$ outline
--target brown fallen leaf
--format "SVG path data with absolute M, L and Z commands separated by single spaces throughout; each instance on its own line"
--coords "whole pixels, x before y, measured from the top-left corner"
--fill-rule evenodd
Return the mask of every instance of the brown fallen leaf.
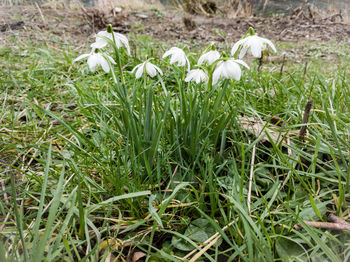
M 132 258 L 132 262 L 136 262 L 140 259 L 146 256 L 146 253 L 138 251 L 139 252 L 136 252 L 134 253 Z
M 289 144 L 288 140 L 290 137 L 298 134 L 297 130 L 293 131 L 287 130 L 286 132 L 283 128 L 264 121 L 256 117 L 250 117 L 244 116 L 239 119 L 239 123 L 242 128 L 249 133 L 257 138 L 258 137 L 263 134 L 265 134 L 260 141 L 262 143 L 267 142 L 271 142 L 270 139 L 276 144 L 282 143 L 285 145 Z

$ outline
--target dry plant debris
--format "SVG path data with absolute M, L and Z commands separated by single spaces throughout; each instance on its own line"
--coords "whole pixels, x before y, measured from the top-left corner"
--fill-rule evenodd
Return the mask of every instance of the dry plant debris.
M 328 221 L 330 222 L 309 221 L 305 220 L 303 222 L 308 225 L 312 227 L 324 229 L 337 230 L 343 231 L 342 230 L 346 231 L 350 231 L 350 223 L 338 217 L 333 214 L 331 214 L 328 217 Z M 297 223 L 294 227 L 294 229 L 299 230 L 300 230 L 304 227 L 302 225 L 298 224 Z
M 41 6 L 40 10 L 35 6 L 8 6 L 0 8 L 0 28 L 4 31 L 1 36 L 1 42 L 5 41 L 7 45 L 11 44 L 9 38 L 13 36 L 20 37 L 30 37 L 34 41 L 46 42 L 49 34 L 74 42 L 85 43 L 87 35 L 91 35 L 105 28 L 106 24 L 111 23 L 116 31 L 127 33 L 133 31 L 159 39 L 173 41 L 193 40 L 206 42 L 215 41 L 220 42 L 224 40 L 220 32 L 225 35 L 226 42 L 234 42 L 241 37 L 240 32 L 245 31 L 251 26 L 261 35 L 273 40 L 283 42 L 312 41 L 326 41 L 330 40 L 347 41 L 350 36 L 350 26 L 347 22 L 338 21 L 339 15 L 333 17 L 320 18 L 316 15 L 311 19 L 301 11 L 292 13 L 292 15 L 284 17 L 270 17 L 266 18 L 256 17 L 236 17 L 232 18 L 219 16 L 209 17 L 205 15 L 191 15 L 190 24 L 186 22 L 188 15 L 174 11 L 162 11 L 156 10 L 142 12 L 142 17 L 132 12 L 125 10 L 116 14 L 109 10 L 103 12 L 98 9 L 88 8 L 63 9 L 46 6 Z M 8 25 L 24 24 L 25 26 L 14 28 Z

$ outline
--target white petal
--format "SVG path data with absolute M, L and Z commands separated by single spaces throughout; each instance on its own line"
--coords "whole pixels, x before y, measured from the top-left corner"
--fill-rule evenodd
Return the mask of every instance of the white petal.
M 270 40 L 266 39 L 265 39 L 265 41 L 271 48 L 276 54 L 277 51 L 275 46 Z
M 88 58 L 87 62 L 89 66 L 90 70 L 90 71 L 94 72 L 96 69 L 98 65 L 98 58 L 97 54 L 93 54 Z
M 211 51 L 210 55 L 208 57 L 208 65 L 209 65 L 213 64 L 216 60 L 220 58 L 220 53 L 217 51 Z
M 241 65 L 242 65 L 248 69 L 250 69 L 248 65 L 243 61 L 238 59 L 236 59 L 232 60 L 236 63 L 237 63 Z
M 99 63 L 104 71 L 107 73 L 109 73 L 110 69 L 110 67 L 107 60 L 101 55 L 101 57 L 99 59 Z
M 109 59 L 112 64 L 116 64 L 115 60 L 110 56 L 108 55 L 106 55 L 108 59 Z
M 109 37 L 110 39 L 111 34 L 104 30 L 99 32 L 96 34 L 96 38 L 97 36 L 101 37 L 101 36 L 105 37 Z
M 135 74 L 136 79 L 139 79 L 142 75 L 144 70 L 144 66 L 140 66 L 140 68 L 139 66 Z
M 241 70 L 238 64 L 233 61 L 227 61 L 228 66 L 229 65 L 227 78 L 232 78 L 238 81 L 239 79 L 240 81 L 241 74 Z
M 202 65 L 204 61 L 205 57 L 205 54 L 201 56 L 198 60 L 197 65 Z
M 144 64 L 142 63 L 137 65 L 132 69 L 131 73 L 134 73 L 135 71 L 136 70 L 141 66 Z
M 242 39 L 240 40 L 234 44 L 231 50 L 231 54 L 233 57 L 241 45 L 245 42 L 245 39 Z
M 140 64 L 139 64 L 133 68 L 134 69 L 130 72 L 133 73 L 136 71 L 135 75 L 136 79 L 140 78 L 142 76 L 145 62 L 144 62 Z
M 163 73 L 161 69 L 157 66 L 153 65 L 156 70 L 157 70 L 160 75 L 163 75 Z
M 174 53 L 171 57 L 170 62 L 170 64 L 173 64 L 177 62 L 179 63 L 179 59 Z
M 187 75 L 185 79 L 185 82 L 188 82 L 192 80 L 192 77 L 193 73 L 191 70 Z
M 255 45 L 251 45 L 251 50 L 250 48 L 252 55 L 256 58 L 261 58 L 262 52 L 262 45 L 260 44 L 253 44 Z
M 85 54 L 81 55 L 72 61 L 73 63 L 80 60 L 85 58 L 91 56 L 91 52 L 90 54 Z
M 130 55 L 130 48 L 128 39 L 125 35 L 118 33 L 114 33 L 116 41 L 117 43 L 117 38 L 121 43 L 121 44 L 125 46 L 127 50 L 127 54 Z
M 97 39 L 95 42 L 90 45 L 92 47 L 90 48 L 100 49 L 105 47 L 106 45 L 107 47 L 108 42 L 104 39 Z
M 149 76 L 153 77 L 156 76 L 157 71 L 156 70 L 153 64 L 149 62 L 147 62 L 145 66 L 146 68 L 146 72 L 147 72 Z
M 166 58 L 168 56 L 172 54 L 172 52 L 173 51 L 169 50 L 167 51 L 166 51 L 162 57 L 162 58 Z
M 216 68 L 213 73 L 212 80 L 213 78 L 213 84 L 216 84 L 219 80 L 221 77 L 223 69 L 223 64 L 221 60 L 216 67 Z
M 242 46 L 242 47 L 239 54 L 239 59 L 242 59 L 245 55 L 247 51 L 249 48 L 249 46 L 247 45 L 246 45 Z

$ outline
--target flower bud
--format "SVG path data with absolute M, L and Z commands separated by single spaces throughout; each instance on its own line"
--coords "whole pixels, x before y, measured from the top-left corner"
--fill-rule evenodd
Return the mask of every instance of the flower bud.
M 112 26 L 113 25 L 109 24 L 107 26 L 107 31 L 108 33 L 112 33 L 113 31 Z

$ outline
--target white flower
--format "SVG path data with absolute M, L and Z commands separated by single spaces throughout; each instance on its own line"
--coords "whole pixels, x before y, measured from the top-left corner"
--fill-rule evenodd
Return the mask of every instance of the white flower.
M 80 60 L 85 58 L 88 57 L 87 63 L 88 63 L 90 71 L 94 72 L 99 65 L 101 66 L 103 70 L 107 73 L 109 73 L 110 69 L 110 66 L 106 58 L 100 53 L 95 53 L 95 52 L 94 48 L 91 53 L 87 54 L 80 55 L 80 56 L 73 60 L 73 63 Z M 105 55 L 112 64 L 116 64 L 112 57 Z
M 252 35 L 240 40 L 232 46 L 231 55 L 234 56 L 238 49 L 241 47 L 240 53 L 239 54 L 239 58 L 242 59 L 248 50 L 249 49 L 252 55 L 256 58 L 261 58 L 262 52 L 267 48 L 267 44 L 274 52 L 278 52 L 277 51 L 273 43 L 269 40 L 265 38 L 260 37 L 256 35 Z
M 162 58 L 164 58 L 170 56 L 171 56 L 170 60 L 170 64 L 178 63 L 176 64 L 179 66 L 185 66 L 187 62 L 188 67 L 188 71 L 190 68 L 190 64 L 188 59 L 184 51 L 181 49 L 177 47 L 172 47 L 171 49 L 165 52 Z
M 192 69 L 187 75 L 185 79 L 185 82 L 188 82 L 193 80 L 198 84 L 203 81 L 207 82 L 206 81 L 208 80 L 208 76 L 207 75 L 203 70 L 199 69 Z
M 126 36 L 122 34 L 113 32 L 113 34 L 106 31 L 101 31 L 96 35 L 96 39 L 95 43 L 91 44 L 91 47 L 96 49 L 103 48 L 108 45 L 108 42 L 104 37 L 111 39 L 113 42 L 113 36 L 114 34 L 115 43 L 118 49 L 124 46 L 127 50 L 128 55 L 130 55 L 130 49 L 129 42 Z
M 204 53 L 201 57 L 200 57 L 198 61 L 198 65 L 205 63 L 208 65 L 210 65 L 220 58 L 220 53 L 218 51 L 214 50 Z
M 231 79 L 240 80 L 241 74 L 241 69 L 239 65 L 242 65 L 249 69 L 249 66 L 243 61 L 241 60 L 232 59 L 225 61 L 221 61 L 217 64 L 215 69 L 213 73 L 213 84 L 215 84 L 221 79 Z
M 140 78 L 141 77 L 143 73 L 147 73 L 150 77 L 152 77 L 156 76 L 157 72 L 161 75 L 163 74 L 161 69 L 153 64 L 147 61 L 146 61 L 134 67 L 134 69 L 130 72 L 134 73 L 136 71 L 135 75 L 136 79 Z

